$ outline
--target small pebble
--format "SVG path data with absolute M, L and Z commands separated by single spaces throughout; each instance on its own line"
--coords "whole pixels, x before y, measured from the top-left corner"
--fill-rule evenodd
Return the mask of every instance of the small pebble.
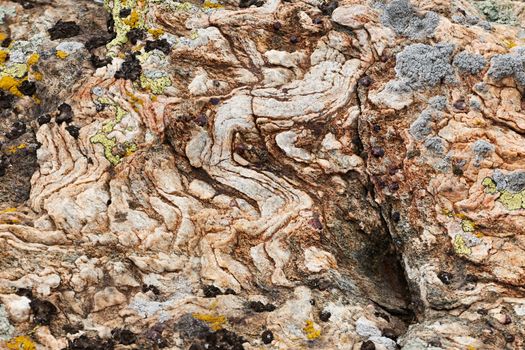
M 290 42 L 293 44 L 297 44 L 299 41 L 298 37 L 294 35 L 290 37 Z
M 218 98 L 212 98 L 208 101 L 213 105 L 218 105 L 220 103 L 220 99 Z
M 282 24 L 279 22 L 277 21 L 273 23 L 273 29 L 277 31 L 281 29 L 282 28 Z

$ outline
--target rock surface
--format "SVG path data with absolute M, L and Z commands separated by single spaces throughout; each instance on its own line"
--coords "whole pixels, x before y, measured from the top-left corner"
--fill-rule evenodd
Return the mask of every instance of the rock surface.
M 521 349 L 525 344 L 525 84 L 525 3 L 520 1 L 474 0 L 430 0 L 254 1 L 96 0 L 0 0 L 0 343 L 6 349 L 332 349 Z

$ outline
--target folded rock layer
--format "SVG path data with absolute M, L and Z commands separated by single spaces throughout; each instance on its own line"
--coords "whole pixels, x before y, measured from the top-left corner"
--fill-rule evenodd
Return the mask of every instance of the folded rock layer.
M 329 349 L 519 349 L 524 346 L 525 322 L 525 97 L 525 4 L 519 1 L 473 0 L 344 0 L 340 1 L 214 0 L 180 2 L 173 0 L 15 0 L 0 0 L 0 338 L 1 349 Z

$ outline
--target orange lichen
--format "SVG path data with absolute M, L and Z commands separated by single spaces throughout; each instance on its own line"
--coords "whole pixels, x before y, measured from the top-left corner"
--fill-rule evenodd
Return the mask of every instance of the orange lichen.
M 314 325 L 313 321 L 307 319 L 305 327 L 304 326 L 303 330 L 305 333 L 308 340 L 314 340 L 320 337 L 321 335 L 321 330 L 315 328 Z
M 29 337 L 25 336 L 19 336 L 12 339 L 6 343 L 7 349 L 12 350 L 36 350 L 36 346 Z
M 196 319 L 203 321 L 209 324 L 210 328 L 214 331 L 220 330 L 226 322 L 226 317 L 222 315 L 215 315 L 207 314 L 195 313 L 191 315 Z

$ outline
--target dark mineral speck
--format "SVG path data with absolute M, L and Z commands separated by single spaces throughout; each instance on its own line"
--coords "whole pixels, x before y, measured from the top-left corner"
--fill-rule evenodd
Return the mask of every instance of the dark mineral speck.
M 30 307 L 33 313 L 34 318 L 33 319 L 35 323 L 45 325 L 50 325 L 52 318 L 57 314 L 57 309 L 54 304 L 46 300 L 35 299 L 30 302 Z
M 395 222 L 399 222 L 400 220 L 400 213 L 398 212 L 393 212 L 392 215 L 392 220 Z
M 273 334 L 270 330 L 266 330 L 262 333 L 261 338 L 262 342 L 265 344 L 270 344 L 273 340 L 274 339 Z
M 70 38 L 76 36 L 80 34 L 80 28 L 75 22 L 71 21 L 63 21 L 59 20 L 53 27 L 48 30 L 49 35 L 50 33 L 51 40 Z
M 120 18 L 124 18 L 128 17 L 131 13 L 131 9 L 129 8 L 125 8 L 120 10 L 119 15 Z
M 142 68 L 139 61 L 135 55 L 127 55 L 126 59 L 122 64 L 120 69 L 115 73 L 114 77 L 117 79 L 125 79 L 129 80 L 134 81 L 138 80 L 142 72 Z
M 277 31 L 281 29 L 282 28 L 282 24 L 279 22 L 277 21 L 273 23 L 273 29 Z
M 98 37 L 93 37 L 88 40 L 85 44 L 85 48 L 89 51 L 105 45 L 111 40 L 108 36 L 96 36 Z
M 319 319 L 324 322 L 330 321 L 329 320 L 331 316 L 331 313 L 327 311 L 321 311 L 319 315 Z
M 75 334 L 79 332 L 79 331 L 83 329 L 83 327 L 82 323 L 77 323 L 75 324 L 66 324 L 62 326 L 62 328 L 66 334 Z
M 372 147 L 371 152 L 373 156 L 379 158 L 384 156 L 385 152 L 382 148 L 378 147 Z
M 461 99 L 454 102 L 453 107 L 458 110 L 465 110 L 467 105 L 466 104 L 465 100 Z
M 453 276 L 451 273 L 444 271 L 440 271 L 437 276 L 444 284 L 448 285 L 452 283 Z
M 221 295 L 223 294 L 221 290 L 217 287 L 213 285 L 205 285 L 203 289 L 204 296 L 207 298 L 213 298 L 217 296 L 217 295 Z
M 112 62 L 112 58 L 100 58 L 97 56 L 93 54 L 92 54 L 90 58 L 90 61 L 94 68 L 100 68 L 106 66 Z
M 322 19 L 319 17 L 317 17 L 312 20 L 313 24 L 314 24 L 318 25 L 323 23 Z
M 396 182 L 389 184 L 389 186 L 388 187 L 391 192 L 395 192 L 399 190 L 399 184 Z
M 504 333 L 504 337 L 506 342 L 509 343 L 511 343 L 515 341 L 515 336 L 511 334 L 507 333 Z
M 14 123 L 13 122 L 11 130 L 4 135 L 8 138 L 8 139 L 13 140 L 19 137 L 25 133 L 27 129 L 25 123 L 21 121 L 18 121 Z
M 31 82 L 27 80 L 25 80 L 18 86 L 18 89 L 23 95 L 27 96 L 31 96 L 35 94 L 36 92 L 36 86 L 35 82 Z
M 207 119 L 206 115 L 201 113 L 202 114 L 197 115 L 197 117 L 195 119 L 195 123 L 200 126 L 203 127 L 207 125 Z
M 275 310 L 276 308 L 274 305 L 270 304 L 265 304 L 259 301 L 252 301 L 248 303 L 248 307 L 252 310 L 259 313 L 262 312 L 271 312 Z
M 218 98 L 212 98 L 208 101 L 213 105 L 218 105 L 220 103 L 220 99 Z
M 368 340 L 369 341 L 366 341 L 361 345 L 360 350 L 374 350 L 376 349 L 375 345 L 372 341 Z
M 12 103 L 14 102 L 14 96 L 6 92 L 0 90 L 0 110 L 6 110 L 12 107 Z
M 65 128 L 71 136 L 76 139 L 80 136 L 79 135 L 80 128 L 74 125 L 69 125 Z
M 338 1 L 329 1 L 321 4 L 319 7 L 322 13 L 326 16 L 331 16 L 333 12 L 338 6 Z
M 118 343 L 125 345 L 130 345 L 136 342 L 137 338 L 135 334 L 131 331 L 127 329 L 115 329 L 111 331 L 111 332 L 113 339 Z
M 138 40 L 142 40 L 144 39 L 146 35 L 144 30 L 143 29 L 133 28 L 126 34 L 128 40 L 132 45 L 136 45 L 138 41 Z
M 391 339 L 395 341 L 397 339 L 397 335 L 395 331 L 393 329 L 389 328 L 385 328 L 382 333 L 383 336 L 387 338 Z
M 152 291 L 155 295 L 159 295 L 160 294 L 160 290 L 156 286 L 152 285 L 143 285 L 142 287 L 142 291 L 145 293 L 149 291 Z
M 263 2 L 258 0 L 240 0 L 239 5 L 240 8 L 247 8 L 253 5 L 259 7 L 263 5 Z
M 295 44 L 297 44 L 299 42 L 299 38 L 297 36 L 293 35 L 290 38 L 290 43 Z
M 37 119 L 38 124 L 41 125 L 49 123 L 51 120 L 51 116 L 48 114 L 42 114 L 44 115 L 40 115 Z
M 146 41 L 145 50 L 147 52 L 157 49 L 167 55 L 170 53 L 171 49 L 169 42 L 165 39 L 162 39 L 153 41 L 148 40 Z
M 0 44 L 0 47 L 7 48 L 11 44 L 12 40 L 12 39 L 8 37 L 9 38 L 5 38 Z
M 58 106 L 59 115 L 55 118 L 56 123 L 60 124 L 61 123 L 68 123 L 72 121 L 73 117 L 73 112 L 72 108 L 69 104 L 65 103 L 62 103 L 62 104 Z
M 84 334 L 79 337 L 74 339 L 73 341 L 69 340 L 68 347 L 64 350 L 114 350 L 114 342 L 112 339 L 104 340 L 97 336 L 92 337 L 88 337 L 88 336 Z
M 358 82 L 359 84 L 365 87 L 369 87 L 372 83 L 373 82 L 370 76 L 366 75 L 362 77 L 358 80 Z

